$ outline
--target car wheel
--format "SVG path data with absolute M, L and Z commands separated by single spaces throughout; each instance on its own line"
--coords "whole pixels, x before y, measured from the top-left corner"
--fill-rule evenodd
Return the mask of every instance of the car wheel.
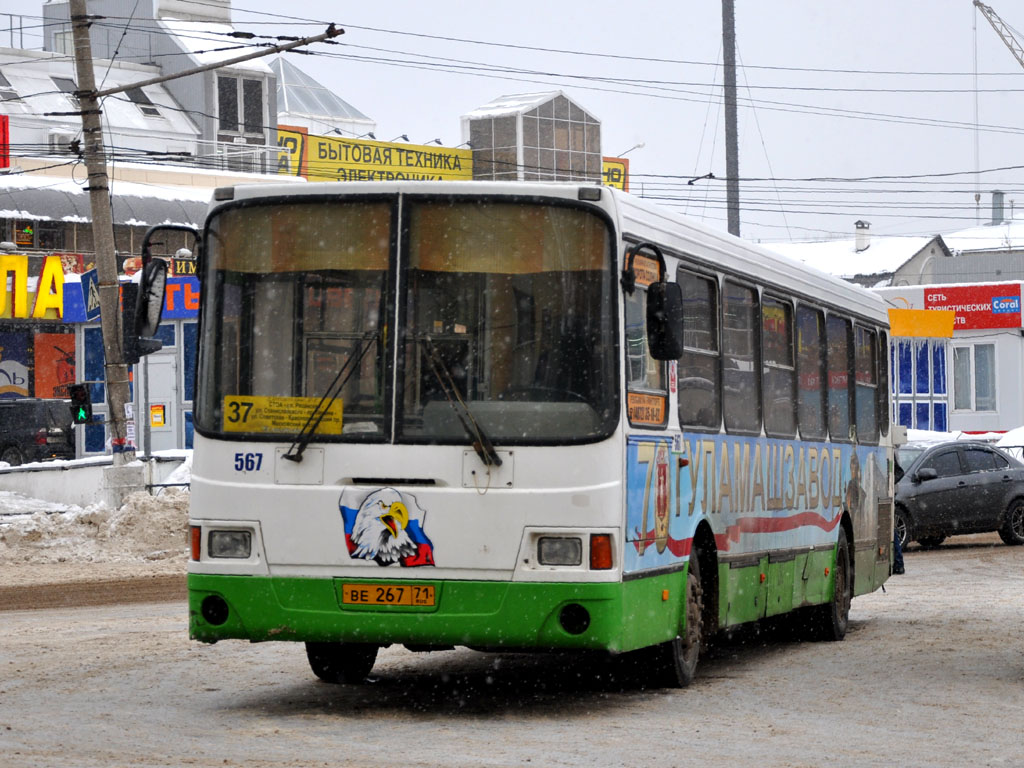
M 363 682 L 373 667 L 379 647 L 374 644 L 330 642 L 306 642 L 307 657 L 313 673 L 320 679 L 326 682 L 338 684 Z
M 908 514 L 902 507 L 897 507 L 894 514 L 894 536 L 899 542 L 901 550 L 905 549 L 909 543 L 913 542 L 912 532 L 912 528 Z
M 937 535 L 939 536 L 933 536 L 921 537 L 917 540 L 921 547 L 927 549 L 934 549 L 939 547 L 943 543 L 947 536 Z
M 695 677 L 703 636 L 703 592 L 700 573 L 698 553 L 696 549 L 691 551 L 685 589 L 685 627 L 682 635 L 655 648 L 656 661 L 655 666 L 655 683 L 673 687 L 684 687 L 689 685 Z
M 811 611 L 813 634 L 817 639 L 835 641 L 842 640 L 845 636 L 849 621 L 849 612 L 853 594 L 853 584 L 848 540 L 844 529 L 840 527 L 836 550 L 836 557 L 833 572 L 833 597 L 828 603 L 812 607 Z
M 1008 545 L 1020 545 L 1024 544 L 1024 500 L 1020 499 L 1015 499 L 1010 505 L 1007 511 L 1002 528 L 999 531 L 1000 538 Z
M 20 449 L 16 446 L 11 445 L 4 448 L 0 454 L 0 461 L 5 462 L 11 466 L 17 466 L 24 463 L 24 456 Z

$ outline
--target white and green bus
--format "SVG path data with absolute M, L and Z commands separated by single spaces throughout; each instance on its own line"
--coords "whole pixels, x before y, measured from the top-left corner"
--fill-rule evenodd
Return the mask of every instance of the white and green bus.
M 369 673 L 380 647 L 606 651 L 614 655 L 646 648 L 651 671 L 666 685 L 685 685 L 693 678 L 702 646 L 716 631 L 794 611 L 823 639 L 844 637 L 852 597 L 878 588 L 890 573 L 892 534 L 892 449 L 889 435 L 887 317 L 881 298 L 611 188 L 580 184 L 382 182 L 241 186 L 217 190 L 202 236 L 200 318 L 188 583 L 192 639 L 302 642 L 315 675 L 330 682 L 360 681 Z

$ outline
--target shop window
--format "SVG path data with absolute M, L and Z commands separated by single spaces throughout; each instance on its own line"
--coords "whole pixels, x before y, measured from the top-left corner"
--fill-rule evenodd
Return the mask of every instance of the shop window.
M 913 394 L 913 348 L 911 340 L 899 340 L 898 345 L 896 370 L 897 388 L 897 393 L 909 395 Z
M 795 369 L 793 343 L 792 308 L 789 304 L 765 296 L 762 302 L 762 346 L 763 364 L 762 373 L 764 425 L 766 434 L 777 437 L 791 437 L 795 434 L 796 422 Z
M 33 248 L 35 245 L 35 222 L 24 220 L 16 220 L 14 224 L 14 243 L 20 248 Z
M 684 300 L 683 355 L 678 364 L 679 418 L 681 425 L 718 431 L 721 421 L 720 379 L 719 374 L 720 360 L 718 330 L 718 306 L 717 285 L 716 280 L 680 270 L 676 278 L 681 286 Z
M 929 402 L 919 402 L 915 404 L 916 413 L 915 418 L 915 428 L 922 430 L 932 430 L 929 420 L 931 410 Z
M 932 342 L 932 394 L 947 394 L 946 375 L 946 347 L 944 342 Z
M 930 356 L 928 352 L 929 343 L 924 340 L 917 340 L 913 342 L 915 363 L 914 390 L 915 394 L 929 394 L 931 390 Z
M 64 234 L 65 230 L 63 225 L 47 222 L 39 222 L 36 230 L 37 248 L 45 250 L 63 250 L 65 246 Z
M 953 373 L 954 397 L 954 409 L 965 411 L 996 411 L 996 389 L 995 344 L 978 344 L 969 346 L 954 347 L 954 369 Z
M 104 423 L 105 419 L 104 415 L 96 413 L 94 408 L 93 415 L 93 423 L 85 425 L 84 450 L 85 453 L 104 453 L 106 449 L 106 428 Z
M 761 425 L 758 347 L 759 316 L 756 290 L 726 280 L 723 291 L 722 314 L 723 405 L 726 430 L 730 432 L 752 434 L 760 432 Z
M 197 334 L 197 322 L 189 322 L 182 325 L 183 347 L 182 351 L 183 363 L 183 400 L 187 403 L 191 403 L 194 399 L 196 368 Z
M 907 402 L 899 402 L 897 409 L 897 423 L 908 428 L 913 428 L 913 403 Z

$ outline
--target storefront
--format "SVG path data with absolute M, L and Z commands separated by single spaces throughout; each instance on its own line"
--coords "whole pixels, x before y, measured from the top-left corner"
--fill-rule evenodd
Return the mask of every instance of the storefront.
M 158 333 L 163 345 L 161 350 L 145 357 L 130 369 L 131 393 L 134 421 L 134 441 L 137 450 L 146 453 L 161 450 L 192 447 L 192 409 L 194 390 L 199 290 L 198 279 L 188 276 L 173 276 L 168 278 L 163 317 Z M 64 319 L 73 329 L 80 381 L 89 383 L 93 410 L 93 423 L 78 430 L 78 452 L 80 456 L 106 453 L 108 434 L 104 423 L 108 417 L 104 369 L 105 360 L 100 322 L 87 319 L 84 285 L 80 279 L 69 279 L 64 286 Z
M 975 432 L 1005 431 L 1024 424 L 1024 336 L 1021 311 L 1021 281 L 1002 283 L 950 284 L 880 288 L 875 290 L 899 309 L 944 310 L 954 312 L 952 338 L 901 338 L 893 331 L 892 353 L 894 421 L 910 428 Z

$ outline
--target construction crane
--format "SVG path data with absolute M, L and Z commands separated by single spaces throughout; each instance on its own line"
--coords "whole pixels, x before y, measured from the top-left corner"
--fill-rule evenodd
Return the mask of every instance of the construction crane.
M 1013 31 L 1000 17 L 991 7 L 977 0 L 973 0 L 973 3 L 985 17 L 993 28 L 1009 49 L 1021 66 L 1024 67 L 1024 47 L 1018 40 Z

